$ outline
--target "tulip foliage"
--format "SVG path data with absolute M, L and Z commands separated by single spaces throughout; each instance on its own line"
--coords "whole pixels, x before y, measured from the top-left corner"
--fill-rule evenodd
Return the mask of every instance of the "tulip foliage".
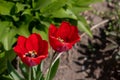
M 59 58 L 61 54 L 61 52 L 66 51 L 72 48 L 73 45 L 80 40 L 79 36 L 78 35 L 78 30 L 86 32 L 89 36 L 92 36 L 90 29 L 85 20 L 80 14 L 80 13 L 85 11 L 89 9 L 92 9 L 88 6 L 94 2 L 100 1 L 102 0 L 0 0 L 0 64 L 0 79 L 7 80 L 12 80 L 10 79 L 19 80 L 26 80 L 26 77 L 30 80 L 30 79 L 35 80 L 52 80 L 57 70 L 57 69 L 59 62 Z M 46 75 L 44 79 L 44 77 L 41 70 L 42 62 L 48 55 L 48 45 L 50 45 L 55 51 L 54 55 L 56 55 L 55 59 L 53 59 Z M 19 56 L 20 60 L 20 62 L 18 59 L 19 67 L 20 68 L 15 69 L 14 67 L 18 65 L 16 64 L 11 65 L 16 56 Z M 17 69 L 21 70 L 19 73 Z M 30 67 L 29 69 L 28 71 L 28 67 Z M 54 71 L 54 73 L 51 72 Z M 52 42 L 54 41 L 55 43 Z M 27 72 L 29 71 L 30 73 Z

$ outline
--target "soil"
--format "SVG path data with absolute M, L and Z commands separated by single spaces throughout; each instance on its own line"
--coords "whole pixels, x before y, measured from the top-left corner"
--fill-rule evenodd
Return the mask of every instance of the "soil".
M 108 29 L 109 20 L 108 20 L 104 23 L 103 23 L 106 19 L 97 14 L 102 14 L 110 11 L 110 8 L 108 8 L 107 3 L 108 2 L 100 2 L 102 3 L 98 3 L 91 5 L 93 8 L 93 10 L 87 11 L 82 14 L 83 15 L 84 15 L 91 27 L 92 29 L 93 34 L 93 38 L 90 38 L 88 35 L 84 34 L 80 34 L 81 36 L 81 41 L 76 44 L 75 45 L 72 49 L 67 52 L 64 52 L 61 57 L 60 65 L 59 66 L 58 71 L 54 79 L 55 80 L 120 80 L 120 61 L 116 61 L 115 57 L 114 59 L 116 48 L 117 47 L 111 47 L 107 46 L 111 43 L 109 37 L 107 36 L 105 31 L 109 30 Z M 47 59 L 45 67 L 47 68 L 48 63 L 49 59 Z M 93 25 L 94 28 L 92 28 Z M 102 24 L 100 24 L 101 22 Z M 97 24 L 97 28 L 96 26 Z M 101 25 L 98 25 L 99 24 Z

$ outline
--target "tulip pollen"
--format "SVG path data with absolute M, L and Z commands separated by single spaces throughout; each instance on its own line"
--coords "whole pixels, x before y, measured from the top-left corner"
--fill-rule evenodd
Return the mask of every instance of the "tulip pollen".
M 60 42 L 64 42 L 64 40 L 59 37 L 56 39 L 60 41 Z
M 29 51 L 28 53 L 24 53 L 26 54 L 22 57 L 29 57 L 33 58 L 37 57 L 37 52 L 33 50 L 34 51 Z

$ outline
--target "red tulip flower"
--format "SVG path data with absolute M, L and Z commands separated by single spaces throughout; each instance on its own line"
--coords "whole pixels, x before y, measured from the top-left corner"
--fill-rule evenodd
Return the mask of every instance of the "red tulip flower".
M 55 51 L 60 52 L 66 51 L 72 48 L 72 47 L 76 42 L 80 41 L 80 37 L 79 36 L 77 27 L 75 26 L 70 25 L 68 22 L 62 22 L 59 28 L 58 29 L 55 25 L 51 24 L 49 28 L 49 40 L 50 44 Z
M 14 50 L 21 59 L 23 62 L 24 63 L 29 66 L 34 66 L 40 64 L 41 61 L 48 56 L 48 42 L 44 40 L 42 40 L 41 36 L 38 34 L 34 33 L 32 34 L 27 38 L 23 36 L 19 36 L 17 42 L 17 44 L 14 48 Z

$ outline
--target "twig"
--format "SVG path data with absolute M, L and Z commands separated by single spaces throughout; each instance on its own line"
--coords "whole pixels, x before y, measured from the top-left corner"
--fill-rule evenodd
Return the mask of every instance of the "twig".
M 105 20 L 101 22 L 91 27 L 93 28 L 89 29 L 92 31 L 97 28 L 102 27 L 100 26 L 108 22 L 110 20 Z M 81 38 L 87 34 L 85 33 L 84 32 L 81 36 Z

